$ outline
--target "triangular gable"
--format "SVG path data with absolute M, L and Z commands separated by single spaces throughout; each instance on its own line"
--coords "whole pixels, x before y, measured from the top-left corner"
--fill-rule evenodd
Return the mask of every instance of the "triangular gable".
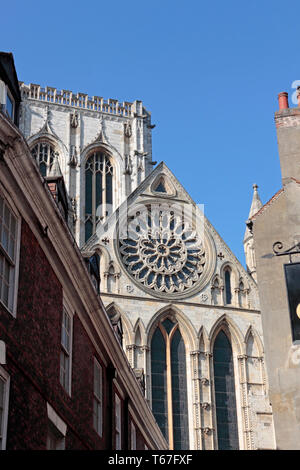
M 132 205 L 148 198 L 157 200 L 163 202 L 167 202 L 178 201 L 179 203 L 192 204 L 197 210 L 197 206 L 191 197 L 164 162 L 161 162 L 142 182 L 115 211 L 102 226 L 99 222 L 96 232 L 87 242 L 81 250 L 89 252 L 108 232 L 110 226 L 118 222 L 120 214 Z M 226 258 L 234 264 L 242 276 L 255 288 L 256 284 L 251 276 L 247 273 L 245 269 L 203 213 L 204 219 L 206 230 L 215 241 L 222 245 L 222 249 L 226 254 Z M 161 174 L 172 184 L 175 192 L 173 197 L 162 192 L 153 194 L 153 184 L 160 181 Z

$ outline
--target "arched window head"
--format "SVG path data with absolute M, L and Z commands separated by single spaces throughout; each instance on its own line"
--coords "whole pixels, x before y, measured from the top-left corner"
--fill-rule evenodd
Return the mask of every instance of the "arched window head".
M 50 143 L 46 142 L 38 142 L 32 149 L 31 151 L 32 155 L 38 163 L 41 174 L 45 177 L 47 176 L 50 170 L 52 164 L 54 160 L 54 149 L 52 145 Z
M 227 267 L 224 272 L 225 290 L 225 303 L 227 304 L 231 304 L 232 302 L 232 289 L 231 285 L 232 277 L 232 272 L 230 268 L 228 267 Z
M 239 449 L 236 404 L 234 369 L 232 351 L 230 341 L 225 333 L 222 329 L 215 339 L 213 351 L 214 378 L 215 390 L 215 403 L 217 427 L 218 447 L 219 450 L 230 450 Z
M 151 346 L 151 367 L 152 389 L 152 410 L 159 426 L 166 439 L 169 443 L 170 449 L 189 449 L 188 426 L 187 391 L 186 364 L 186 355 L 184 342 L 177 323 L 167 317 L 165 320 L 159 323 L 152 337 Z
M 93 151 L 87 158 L 85 166 L 85 242 L 89 239 L 95 231 L 98 221 L 102 220 L 112 213 L 113 199 L 113 166 L 110 157 L 106 154 L 100 151 Z

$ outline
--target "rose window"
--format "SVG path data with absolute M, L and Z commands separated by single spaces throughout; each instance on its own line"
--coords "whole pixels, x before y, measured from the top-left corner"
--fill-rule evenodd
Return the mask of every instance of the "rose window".
M 196 232 L 188 221 L 183 219 L 181 214 L 177 215 L 172 212 L 164 211 L 158 211 L 154 214 L 143 210 L 143 214 L 138 211 L 129 224 L 127 237 L 119 238 L 119 251 L 122 261 L 130 275 L 141 285 L 153 291 L 170 294 L 182 293 L 194 287 L 201 277 L 206 261 L 203 245 Z

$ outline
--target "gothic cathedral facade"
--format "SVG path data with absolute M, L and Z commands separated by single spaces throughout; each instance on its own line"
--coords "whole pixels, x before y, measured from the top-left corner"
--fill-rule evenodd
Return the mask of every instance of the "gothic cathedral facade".
M 255 280 L 255 261 L 251 260 L 251 270 L 246 271 L 196 204 L 165 164 L 152 162 L 152 130 L 151 115 L 140 101 L 120 102 L 48 87 L 44 89 L 37 85 L 20 83 L 22 100 L 20 116 L 20 127 L 43 176 L 62 176 L 67 190 L 69 203 L 69 226 L 85 258 L 95 257 L 100 276 L 100 294 L 112 322 L 122 334 L 122 344 L 130 365 L 140 380 L 152 411 L 171 449 L 275 449 L 275 441 L 272 412 L 268 394 L 268 380 L 265 366 L 262 328 L 257 286 Z M 246 233 L 247 250 L 251 248 L 251 235 Z

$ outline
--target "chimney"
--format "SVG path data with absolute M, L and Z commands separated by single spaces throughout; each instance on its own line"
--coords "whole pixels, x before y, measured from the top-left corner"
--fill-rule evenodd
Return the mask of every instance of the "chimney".
M 282 92 L 278 94 L 279 110 L 275 112 L 275 119 L 279 154 L 283 187 L 292 177 L 300 181 L 300 87 L 296 90 L 298 102 L 298 106 L 289 108 L 288 101 L 288 92 Z
M 282 92 L 278 94 L 279 110 L 281 110 L 289 108 L 288 101 L 288 93 L 286 92 Z
M 298 107 L 300 107 L 300 86 L 298 86 L 297 89 L 297 97 Z

